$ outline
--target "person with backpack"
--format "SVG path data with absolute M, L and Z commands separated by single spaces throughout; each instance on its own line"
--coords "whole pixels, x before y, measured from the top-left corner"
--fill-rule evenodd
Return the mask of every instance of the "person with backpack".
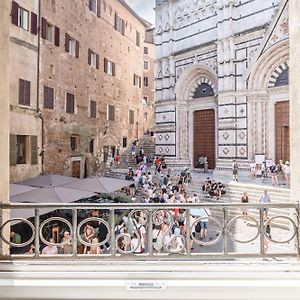
M 272 181 L 272 182 L 273 187 L 276 183 L 278 186 L 278 179 L 277 174 L 278 176 L 278 170 L 277 166 L 273 161 L 271 165 L 269 168 L 270 173 Z
M 233 179 L 234 181 L 238 181 L 238 165 L 236 161 L 237 160 L 233 160 L 232 165 L 232 169 Z

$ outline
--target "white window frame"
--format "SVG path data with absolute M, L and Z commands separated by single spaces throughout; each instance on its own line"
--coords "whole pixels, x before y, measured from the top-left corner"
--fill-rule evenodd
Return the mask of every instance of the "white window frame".
M 96 68 L 97 62 L 97 54 L 91 51 L 90 54 L 90 62 L 92 67 Z
M 113 74 L 113 62 L 108 60 L 107 61 L 107 74 L 112 76 Z
M 46 23 L 46 40 L 47 40 L 51 43 L 55 42 L 54 41 L 54 26 L 47 22 Z
M 29 11 L 19 6 L 18 9 L 18 26 L 23 29 L 27 31 L 29 31 Z
M 69 54 L 71 54 L 74 58 L 76 55 L 76 40 L 70 37 L 69 40 Z

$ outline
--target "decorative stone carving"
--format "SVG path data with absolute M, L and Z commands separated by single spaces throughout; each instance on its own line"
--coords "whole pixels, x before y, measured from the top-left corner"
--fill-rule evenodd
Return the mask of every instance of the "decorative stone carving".
M 226 141 L 229 137 L 229 134 L 225 131 L 223 134 L 223 137 Z
M 226 156 L 228 154 L 230 150 L 226 147 L 223 149 L 223 152 Z

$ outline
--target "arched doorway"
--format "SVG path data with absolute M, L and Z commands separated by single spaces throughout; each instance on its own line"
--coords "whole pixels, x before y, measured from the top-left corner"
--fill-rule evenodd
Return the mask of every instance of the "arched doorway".
M 206 156 L 208 160 L 208 169 L 214 169 L 216 164 L 216 160 L 215 159 L 216 155 L 215 150 L 216 147 L 215 142 L 216 129 L 215 128 L 215 109 L 206 109 L 202 110 L 194 111 L 194 161 L 193 163 L 195 168 L 199 167 L 199 156 Z

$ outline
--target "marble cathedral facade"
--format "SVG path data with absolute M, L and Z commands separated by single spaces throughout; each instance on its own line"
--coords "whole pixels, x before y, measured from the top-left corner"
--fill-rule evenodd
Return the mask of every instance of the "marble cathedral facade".
M 221 172 L 231 169 L 231 160 L 236 159 L 241 167 L 248 170 L 249 162 L 254 161 L 256 155 L 265 155 L 265 159 L 280 160 L 289 160 L 289 96 L 288 83 L 289 55 L 288 0 L 156 0 L 156 31 L 155 35 L 156 51 L 156 154 L 164 154 L 170 166 L 198 168 L 199 155 L 208 156 L 209 168 Z

